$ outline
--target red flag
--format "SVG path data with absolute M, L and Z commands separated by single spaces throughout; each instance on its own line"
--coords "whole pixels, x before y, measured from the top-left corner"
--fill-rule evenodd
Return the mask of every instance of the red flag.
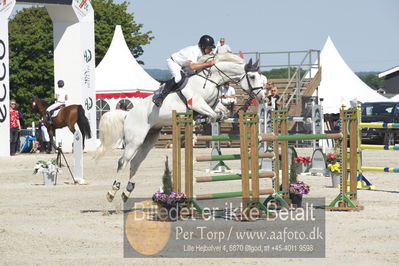
M 239 52 L 239 57 L 243 59 L 244 59 L 244 56 L 241 50 Z

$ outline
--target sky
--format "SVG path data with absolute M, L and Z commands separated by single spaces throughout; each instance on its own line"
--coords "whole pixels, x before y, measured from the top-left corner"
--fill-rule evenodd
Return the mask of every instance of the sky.
M 321 49 L 329 35 L 341 55 L 353 71 L 383 71 L 399 65 L 399 0 L 246 0 L 203 0 L 199 1 L 183 0 L 138 0 L 129 2 L 128 13 L 134 13 L 135 22 L 143 25 L 142 32 L 152 31 L 154 38 L 149 45 L 143 46 L 144 53 L 140 58 L 145 64 L 144 68 L 154 68 L 167 69 L 166 60 L 171 54 L 187 46 L 196 44 L 202 34 L 208 34 L 214 37 L 216 42 L 222 36 L 234 52 L 265 52 L 316 49 Z M 123 0 L 115 0 L 117 4 Z
M 135 23 L 143 24 L 141 32 L 153 31 L 151 35 L 155 37 L 150 44 L 143 46 L 144 54 L 138 58 L 145 63 L 144 68 L 149 69 L 154 68 L 167 69 L 166 60 L 171 54 L 187 46 L 197 44 L 200 37 L 204 34 L 210 34 L 217 42 L 222 36 L 234 52 L 261 52 L 294 51 L 312 49 L 321 50 L 329 35 L 343 58 L 354 72 L 371 71 L 381 72 L 399 65 L 399 0 L 241 0 L 202 0 L 198 1 L 186 0 L 114 0 L 114 3 L 129 2 L 128 12 L 134 14 Z M 278 63 L 286 64 L 287 60 L 285 56 L 276 58 L 268 57 L 262 58 L 262 65 Z M 297 62 L 303 58 L 303 54 L 296 57 Z M 23 7 L 19 4 L 15 9 Z

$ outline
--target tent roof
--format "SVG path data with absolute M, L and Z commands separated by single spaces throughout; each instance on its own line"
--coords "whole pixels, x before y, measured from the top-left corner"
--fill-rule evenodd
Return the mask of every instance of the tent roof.
M 105 56 L 96 68 L 96 89 L 97 93 L 128 92 L 138 91 L 151 92 L 159 88 L 159 83 L 148 74 L 137 62 L 133 56 L 127 45 L 120 25 L 117 24 L 111 44 Z
M 389 99 L 389 101 L 392 101 L 399 102 L 399 94 L 398 94 L 394 96 Z
M 394 67 L 390 69 L 380 73 L 378 75 L 379 78 L 382 78 L 388 75 L 399 71 L 399 66 L 395 66 L 397 67 Z
M 320 85 L 318 89 L 318 96 L 324 99 L 323 106 L 324 113 L 338 113 L 340 108 L 343 104 L 349 107 L 351 101 L 369 102 L 378 101 L 386 101 L 387 98 L 379 94 L 368 86 L 350 69 L 341 56 L 334 45 L 330 37 L 328 37 L 320 55 L 320 64 L 322 68 L 322 77 Z

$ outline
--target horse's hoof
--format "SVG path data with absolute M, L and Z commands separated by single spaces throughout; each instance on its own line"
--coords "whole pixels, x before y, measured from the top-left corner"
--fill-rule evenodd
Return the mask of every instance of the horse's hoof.
M 106 197 L 109 202 L 112 202 L 114 198 L 114 196 L 111 192 L 107 192 Z
M 129 197 L 124 193 L 126 192 L 122 192 L 121 196 L 124 203 L 125 202 L 127 201 Z

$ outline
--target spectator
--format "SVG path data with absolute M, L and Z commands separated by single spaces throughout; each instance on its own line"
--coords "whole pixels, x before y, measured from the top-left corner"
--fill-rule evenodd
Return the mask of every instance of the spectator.
M 278 99 L 279 101 L 280 97 L 278 94 L 278 90 L 277 87 L 273 87 L 271 90 L 271 93 L 268 97 L 267 95 L 268 102 L 268 106 L 272 106 L 275 110 L 278 110 L 279 108 Z
M 222 104 L 228 107 L 230 112 L 230 115 L 233 115 L 234 110 L 234 106 L 236 103 L 236 97 L 235 90 L 234 88 L 230 86 L 229 82 L 225 82 L 227 83 L 224 83 L 221 89 L 221 100 Z
M 20 111 L 18 111 L 20 123 L 22 129 L 25 128 L 25 121 L 23 117 L 23 113 Z
M 19 133 L 21 129 L 21 126 L 19 118 L 19 113 L 17 109 L 16 108 L 16 102 L 13 98 L 10 102 L 10 155 L 12 156 L 16 154 L 17 148 L 17 142 L 19 137 Z
M 220 40 L 216 47 L 214 52 L 215 54 L 219 54 L 232 53 L 232 51 L 229 46 L 230 45 L 225 44 L 225 40 L 224 38 L 220 38 Z
M 271 91 L 273 87 L 275 87 L 273 82 L 267 82 L 264 87 L 265 89 L 265 94 L 266 96 L 270 96 L 271 95 Z

